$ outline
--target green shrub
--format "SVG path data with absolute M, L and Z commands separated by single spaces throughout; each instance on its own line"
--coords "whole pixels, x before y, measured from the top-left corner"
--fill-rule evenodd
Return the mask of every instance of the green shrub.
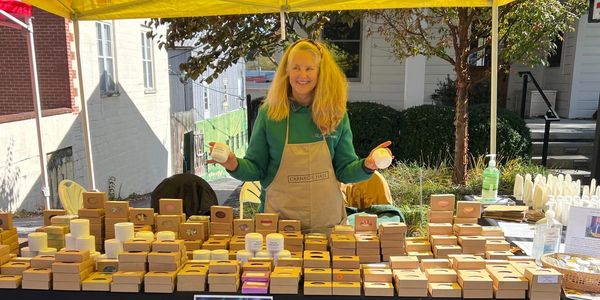
M 353 136 L 353 144 L 357 154 L 360 157 L 366 157 L 374 147 L 388 140 L 393 141 L 390 150 L 397 156 L 399 143 L 398 136 L 398 125 L 397 121 L 398 115 L 398 111 L 391 107 L 372 102 L 350 102 L 347 106 L 348 113 Z
M 451 79 L 448 75 L 445 80 L 438 82 L 437 87 L 433 94 L 431 96 L 432 99 L 436 104 L 455 107 L 456 89 L 456 85 L 455 81 Z M 470 88 L 469 93 L 469 101 L 470 105 L 483 104 L 490 104 L 490 86 L 489 81 L 482 81 L 475 84 Z
M 410 162 L 423 162 L 428 165 L 436 165 L 453 157 L 454 149 L 454 136 L 455 131 L 453 123 L 454 117 L 454 109 L 450 107 L 444 106 L 422 105 L 423 106 L 412 107 L 402 111 L 399 115 L 400 145 L 397 156 L 400 160 Z
M 398 154 L 400 161 L 415 162 L 428 165 L 437 165 L 443 162 L 449 162 L 453 161 L 455 136 L 454 117 L 454 108 L 445 106 L 424 105 L 417 107 L 410 108 L 400 113 L 399 125 L 400 129 L 400 150 Z M 497 116 L 497 146 L 498 160 L 503 161 L 521 157 L 528 158 L 531 147 L 530 133 L 523 120 L 514 113 L 504 109 L 499 109 Z M 469 132 L 469 154 L 474 158 L 488 153 L 489 145 L 489 131 L 490 115 L 488 105 L 476 105 L 470 107 L 468 128 Z

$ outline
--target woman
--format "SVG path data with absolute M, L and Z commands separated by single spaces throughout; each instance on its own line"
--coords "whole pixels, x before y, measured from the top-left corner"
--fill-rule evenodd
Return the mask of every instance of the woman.
M 387 147 L 392 143 L 388 141 L 376 147 L 366 159 L 358 159 L 352 144 L 352 135 L 346 110 L 347 92 L 347 82 L 344 74 L 334 60 L 330 52 L 323 44 L 309 40 L 299 40 L 286 49 L 264 104 L 260 109 L 255 123 L 247 152 L 244 158 L 238 158 L 231 152 L 226 162 L 221 163 L 234 178 L 244 181 L 260 181 L 263 188 L 260 211 L 280 213 L 280 219 L 296 219 L 301 221 L 303 232 L 329 232 L 332 227 L 345 221 L 346 216 L 343 198 L 338 182 L 351 183 L 367 180 L 377 168 L 371 155 L 376 148 Z M 207 163 L 217 163 L 211 159 Z

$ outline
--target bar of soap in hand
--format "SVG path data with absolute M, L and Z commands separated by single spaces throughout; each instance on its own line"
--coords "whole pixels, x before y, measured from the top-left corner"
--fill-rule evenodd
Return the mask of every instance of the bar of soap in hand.
M 209 155 L 217 162 L 222 163 L 226 162 L 229 156 L 230 150 L 229 148 L 225 143 L 215 142 L 212 151 Z
M 376 166 L 380 169 L 384 169 L 390 166 L 392 162 L 392 157 L 388 150 L 384 148 L 379 148 L 374 151 L 373 156 L 372 156 L 375 162 Z

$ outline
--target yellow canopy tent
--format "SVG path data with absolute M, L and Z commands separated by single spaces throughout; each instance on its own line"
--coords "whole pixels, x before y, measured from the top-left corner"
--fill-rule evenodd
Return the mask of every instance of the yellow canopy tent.
M 81 66 L 79 46 L 79 31 L 78 20 L 95 20 L 141 18 L 158 18 L 204 16 L 243 14 L 280 13 L 281 17 L 285 19 L 285 13 L 290 12 L 384 9 L 442 7 L 492 7 L 492 59 L 491 70 L 497 69 L 498 27 L 498 7 L 509 3 L 514 0 L 203 0 L 97 0 L 23 0 L 46 11 L 74 20 L 76 52 L 78 67 L 78 73 L 81 74 Z M 77 76 L 79 80 L 79 89 L 81 101 L 82 125 L 87 160 L 88 188 L 95 189 L 95 183 L 86 103 L 81 76 Z M 497 72 L 491 72 L 491 104 L 490 153 L 496 154 L 496 146 Z

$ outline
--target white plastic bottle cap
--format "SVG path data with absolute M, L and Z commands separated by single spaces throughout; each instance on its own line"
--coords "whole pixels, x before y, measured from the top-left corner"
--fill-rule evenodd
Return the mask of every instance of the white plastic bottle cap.
M 375 162 L 376 166 L 380 169 L 384 169 L 390 166 L 392 162 L 392 157 L 386 148 L 379 148 L 374 151 L 372 156 Z
M 210 154 L 211 157 L 217 162 L 221 163 L 226 162 L 228 158 L 230 153 L 230 149 L 229 148 L 226 144 L 218 142 L 215 142 L 213 146 L 212 152 Z

